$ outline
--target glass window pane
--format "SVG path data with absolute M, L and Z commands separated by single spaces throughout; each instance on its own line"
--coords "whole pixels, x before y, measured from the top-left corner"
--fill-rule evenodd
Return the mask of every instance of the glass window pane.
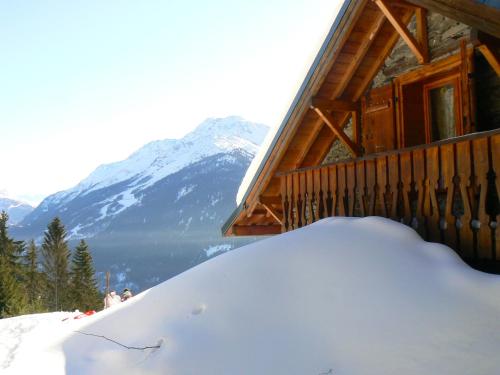
M 431 115 L 432 127 L 432 141 L 435 141 L 445 139 L 456 136 L 456 128 L 454 92 L 454 85 L 449 84 L 430 90 Z

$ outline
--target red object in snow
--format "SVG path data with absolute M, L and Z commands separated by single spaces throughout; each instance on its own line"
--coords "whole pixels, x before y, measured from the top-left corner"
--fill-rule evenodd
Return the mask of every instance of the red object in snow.
M 78 315 L 73 318 L 75 319 L 80 319 L 94 314 L 97 312 L 94 310 L 90 310 Z

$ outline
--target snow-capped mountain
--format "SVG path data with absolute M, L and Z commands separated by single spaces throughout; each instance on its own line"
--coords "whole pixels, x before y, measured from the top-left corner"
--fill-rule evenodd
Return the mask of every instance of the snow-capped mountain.
M 56 216 L 60 217 L 66 227 L 70 240 L 86 239 L 94 250 L 98 270 L 114 267 L 117 280 L 124 282 L 134 279 L 135 284 L 149 286 L 182 271 L 206 259 L 216 253 L 229 250 L 237 245 L 238 240 L 223 239 L 220 234 L 220 226 L 235 207 L 236 191 L 246 170 L 268 130 L 268 126 L 250 122 L 238 117 L 230 117 L 219 119 L 207 119 L 192 132 L 179 140 L 169 139 L 148 143 L 125 160 L 99 167 L 76 186 L 48 197 L 30 214 L 21 222 L 21 228 L 14 229 L 13 234 L 25 239 L 31 238 L 40 239 L 48 223 Z M 151 264 L 159 268 L 157 272 L 151 272 Z
M 121 182 L 128 181 L 128 189 L 122 192 L 122 199 L 112 199 L 119 203 L 123 209 L 140 202 L 140 196 L 134 193 L 138 189 L 142 190 L 153 185 L 160 180 L 205 157 L 238 149 L 244 150 L 252 155 L 256 153 L 268 130 L 267 126 L 247 121 L 239 117 L 233 116 L 225 118 L 211 118 L 206 120 L 193 131 L 181 139 L 167 139 L 148 143 L 125 160 L 100 166 L 85 179 L 73 188 L 50 196 L 42 204 L 42 209 L 51 205 L 64 203 L 80 195 L 85 194 L 114 185 Z M 105 214 L 114 215 L 116 211 Z
M 16 200 L 5 197 L 0 195 L 0 212 L 5 211 L 9 216 L 9 224 L 15 225 L 24 219 L 24 217 L 33 211 L 34 207 L 26 203 Z

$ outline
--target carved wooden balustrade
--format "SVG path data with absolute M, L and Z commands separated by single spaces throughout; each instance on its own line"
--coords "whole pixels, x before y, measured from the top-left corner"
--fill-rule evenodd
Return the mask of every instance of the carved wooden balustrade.
M 453 248 L 465 259 L 478 260 L 500 260 L 499 237 L 497 233 L 499 206 L 497 175 L 500 171 L 500 129 L 491 132 L 478 133 L 435 143 L 373 155 L 349 161 L 292 171 L 281 175 L 281 184 L 283 211 L 282 230 L 287 231 L 302 227 L 322 218 L 330 216 L 367 216 L 374 215 L 387 217 L 412 226 L 425 240 L 444 243 Z

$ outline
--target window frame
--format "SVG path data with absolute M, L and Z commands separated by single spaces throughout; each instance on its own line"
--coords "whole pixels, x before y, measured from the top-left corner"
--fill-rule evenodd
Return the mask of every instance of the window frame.
M 472 65 L 473 51 L 475 51 L 471 48 L 467 50 L 465 59 L 460 53 L 453 54 L 447 57 L 428 64 L 423 65 L 416 69 L 400 75 L 394 78 L 396 101 L 395 109 L 396 113 L 397 148 L 402 148 L 412 146 L 407 144 L 405 140 L 405 133 L 409 125 L 405 116 L 404 107 L 408 100 L 405 96 L 406 86 L 420 83 L 422 86 L 422 91 L 423 107 L 428 106 L 428 99 L 424 97 L 423 86 L 432 82 L 442 80 L 458 79 L 458 84 L 455 95 L 458 96 L 457 110 L 460 110 L 457 119 L 459 124 L 457 128 L 457 136 L 463 135 L 465 131 L 464 126 L 464 118 L 465 114 L 463 106 L 465 105 L 463 97 L 467 89 L 467 95 L 472 99 L 473 94 L 467 86 L 462 82 L 463 78 L 462 76 L 464 69 Z M 422 108 L 422 130 L 425 134 L 425 144 L 430 143 L 429 122 L 424 119 L 427 115 L 427 108 Z M 471 107 L 471 113 L 468 114 L 469 118 L 473 118 L 474 112 Z
M 439 78 L 426 80 L 427 82 L 423 84 L 423 105 L 425 124 L 425 133 L 426 143 L 430 143 L 439 140 L 433 140 L 432 137 L 433 132 L 432 125 L 432 117 L 431 96 L 430 94 L 431 90 L 449 85 L 453 86 L 454 92 L 453 91 L 454 101 L 455 123 L 455 137 L 463 135 L 462 108 L 462 89 L 460 79 L 461 78 L 459 73 L 448 75 Z

